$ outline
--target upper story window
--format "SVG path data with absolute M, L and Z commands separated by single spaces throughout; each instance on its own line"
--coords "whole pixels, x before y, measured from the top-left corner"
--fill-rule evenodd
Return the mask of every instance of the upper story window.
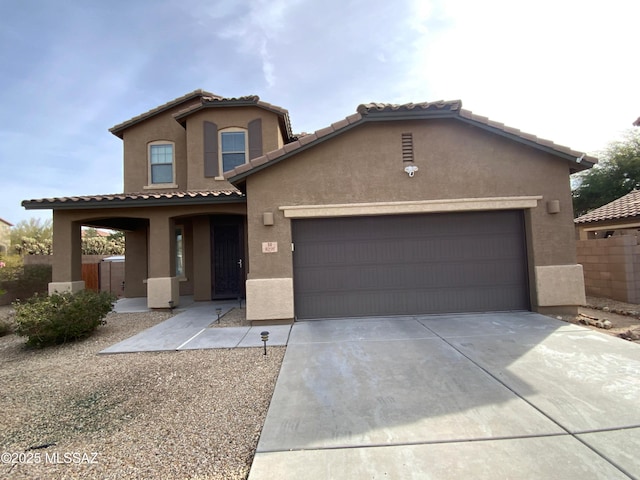
M 220 132 L 221 159 L 222 163 L 222 171 L 225 172 L 245 163 L 247 160 L 247 135 L 245 130 L 237 128 L 230 128 Z
M 204 153 L 203 157 L 204 169 L 204 178 L 213 178 L 217 180 L 224 180 L 223 174 L 263 154 L 262 133 L 262 119 L 258 118 L 249 121 L 246 128 L 240 127 L 228 127 L 219 129 L 217 124 L 210 121 L 203 121 Z
M 175 187 L 175 150 L 173 142 L 165 141 L 157 141 L 149 144 L 149 182 L 151 187 L 157 186 L 170 187 Z

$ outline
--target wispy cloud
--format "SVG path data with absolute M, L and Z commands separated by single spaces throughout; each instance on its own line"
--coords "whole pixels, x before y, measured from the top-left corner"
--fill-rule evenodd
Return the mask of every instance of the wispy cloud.
M 251 0 L 247 2 L 239 2 L 240 7 L 232 10 L 228 8 L 218 9 L 205 8 L 201 12 L 224 27 L 215 31 L 215 36 L 225 40 L 232 40 L 240 53 L 247 56 L 256 55 L 260 60 L 264 79 L 268 88 L 276 86 L 277 74 L 273 59 L 273 44 L 283 33 L 286 26 L 287 12 L 302 1 L 280 0 Z

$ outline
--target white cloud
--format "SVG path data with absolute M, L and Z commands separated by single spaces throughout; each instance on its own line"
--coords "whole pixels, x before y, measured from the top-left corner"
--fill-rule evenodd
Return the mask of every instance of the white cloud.
M 628 128 L 640 106 L 629 101 L 638 77 L 638 64 L 634 60 L 636 22 L 640 15 L 640 5 L 635 2 L 589 2 L 540 0 L 527 6 L 519 2 L 492 0 L 481 2 L 469 0 L 447 0 L 438 3 L 424 21 L 442 25 L 441 29 L 431 30 L 427 27 L 416 38 L 414 67 L 405 85 L 409 91 L 428 91 L 432 100 L 461 98 L 465 107 L 504 123 L 579 149 L 599 150 L 622 129 Z M 592 114 L 596 102 L 599 110 L 608 112 L 606 119 Z

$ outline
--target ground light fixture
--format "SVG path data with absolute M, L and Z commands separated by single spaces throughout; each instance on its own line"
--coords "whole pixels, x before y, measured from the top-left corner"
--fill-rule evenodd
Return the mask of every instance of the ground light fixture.
M 221 313 L 222 313 L 222 309 L 221 307 L 217 307 L 215 310 L 215 311 L 217 315 L 217 323 L 221 322 L 220 321 Z
M 269 336 L 269 332 L 267 331 L 262 331 L 260 335 L 261 335 L 261 340 L 263 341 L 264 345 L 264 355 L 267 355 L 266 343 L 267 343 Z
M 168 303 L 170 310 L 173 310 L 174 308 L 174 302 L 175 301 L 172 300 L 168 301 Z

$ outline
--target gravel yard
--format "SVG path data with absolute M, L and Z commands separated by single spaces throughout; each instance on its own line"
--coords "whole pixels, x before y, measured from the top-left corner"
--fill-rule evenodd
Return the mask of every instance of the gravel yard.
M 284 354 L 285 347 L 271 347 L 267 356 L 258 348 L 107 355 L 95 355 L 101 350 L 169 317 L 169 313 L 152 313 L 108 314 L 106 326 L 100 327 L 93 336 L 83 341 L 41 350 L 28 350 L 23 347 L 25 339 L 11 335 L 0 337 L 0 379 L 2 390 L 0 405 L 0 453 L 4 453 L 0 467 L 0 478 L 58 478 L 145 479 L 156 478 L 243 479 L 247 476 Z

